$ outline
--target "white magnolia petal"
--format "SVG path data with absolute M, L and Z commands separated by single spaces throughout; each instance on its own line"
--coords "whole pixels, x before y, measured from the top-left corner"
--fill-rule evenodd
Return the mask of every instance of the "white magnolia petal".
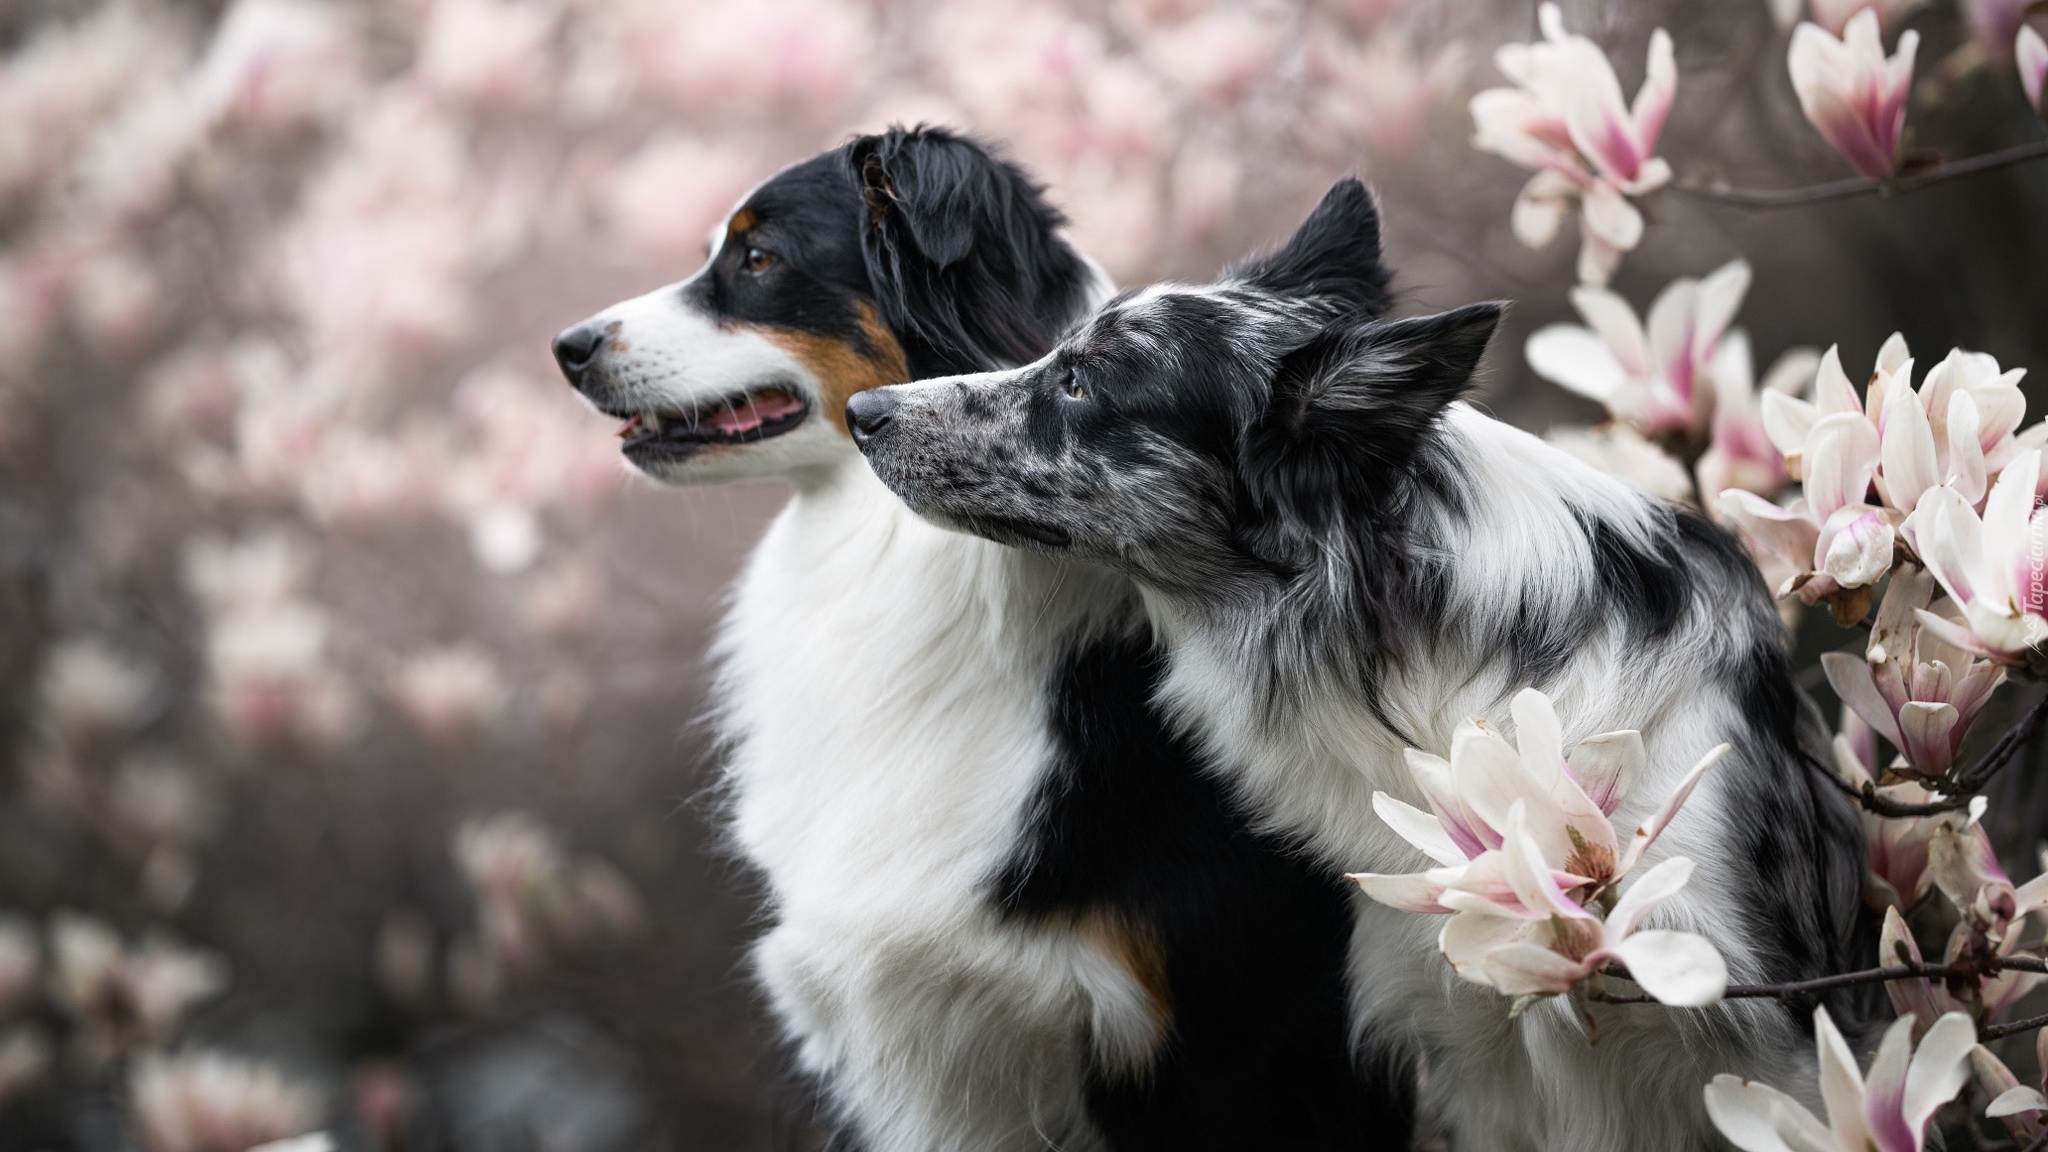
M 1605 181 L 1595 181 L 1581 196 L 1582 228 L 1623 252 L 1633 250 L 1640 242 L 1644 228 L 1644 221 L 1639 211 L 1617 188 Z
M 1606 814 L 1610 815 L 1632 789 L 1646 762 L 1646 754 L 1641 733 L 1635 730 L 1624 730 L 1588 736 L 1576 746 L 1569 760 L 1572 773 L 1589 798 Z
M 1628 968 L 1632 979 L 1659 1002 L 1676 1007 L 1703 1007 L 1720 1001 L 1725 994 L 1729 975 L 1725 962 L 1709 940 L 1691 933 L 1653 930 L 1635 933 L 1610 949 Z
M 1488 982 L 1504 995 L 1513 996 L 1567 992 L 1590 972 L 1589 966 L 1532 943 L 1514 943 L 1497 948 L 1484 956 L 1482 967 Z
M 1372 800 L 1373 810 L 1387 826 L 1439 864 L 1449 866 L 1462 866 L 1471 858 L 1452 838 L 1437 817 L 1383 792 L 1375 791 Z
M 1705 1105 L 1710 1119 L 1721 1134 L 1743 1152 L 1838 1152 L 1828 1128 L 1795 1100 L 1769 1085 L 1746 1082 L 1728 1074 L 1719 1074 L 1705 1088 Z
M 1606 289 L 1581 285 L 1570 290 L 1569 299 L 1591 330 L 1596 333 L 1627 372 L 1637 376 L 1647 375 L 1650 365 L 1648 336 L 1636 313 L 1621 296 Z
M 1969 1017 L 1959 1011 L 1944 1014 L 1928 1031 L 1914 1053 L 1904 1081 L 1901 1115 L 1913 1133 L 1920 1134 L 1937 1110 L 1956 1096 L 1968 1078 L 1967 1065 L 1970 1053 L 1976 1043 L 1976 1029 Z
M 1707 352 L 1721 337 L 1739 310 L 1753 277 L 1750 267 L 1745 260 L 1735 259 L 1701 279 L 1693 323 L 1693 348 L 1696 359 L 1704 359 Z
M 1866 660 L 1849 654 L 1832 652 L 1821 655 L 1821 660 L 1826 677 L 1842 702 L 1875 731 L 1896 746 L 1902 742 L 1895 717 L 1890 706 L 1879 692 L 1870 666 Z
M 1730 750 L 1731 745 L 1723 743 L 1710 750 L 1698 761 L 1649 822 L 1638 828 L 1616 874 L 1626 873 L 1635 864 L 1668 826 L 1700 780 Z
M 1683 857 L 1674 857 L 1655 866 L 1636 879 L 1617 901 L 1605 920 L 1609 939 L 1624 938 L 1634 932 L 1641 922 L 1658 904 L 1674 895 L 1686 885 L 1695 870 L 1694 861 Z
M 1552 324 L 1533 332 L 1525 345 L 1525 356 L 1532 370 L 1542 377 L 1571 391 L 1603 403 L 1608 403 L 1620 396 L 1627 386 L 1628 373 L 1606 342 L 1589 329 L 1577 325 Z
M 1932 428 L 1925 413 L 1917 403 L 1887 404 L 1887 420 L 1883 428 L 1880 456 L 1888 504 L 1902 511 L 1911 511 L 1924 491 L 1940 483 Z
M 1422 873 L 1400 874 L 1346 873 L 1346 878 L 1350 879 L 1369 897 L 1377 902 L 1401 911 L 1424 914 L 1442 913 L 1450 910 L 1438 902 L 1446 888 L 1446 879 L 1455 873 L 1455 869 L 1440 869 Z
M 1558 777 L 1564 770 L 1562 730 L 1550 699 L 1536 688 L 1524 688 L 1510 702 L 1510 713 L 1516 725 L 1515 742 L 1524 766 L 1533 780 L 1546 789 L 1554 789 Z
M 1870 1137 L 1864 1119 L 1865 1088 L 1863 1078 L 1855 1057 L 1823 1006 L 1814 1013 L 1820 1072 L 1819 1086 L 1831 1129 L 1844 1148 L 1861 1149 Z M 1911 1020 L 1901 1021 L 1910 1028 Z
M 2048 1099 L 2038 1090 L 2023 1085 L 2006 1090 L 1994 1099 L 1986 1109 L 1985 1116 L 1992 1118 L 2000 1118 L 2048 1109 Z

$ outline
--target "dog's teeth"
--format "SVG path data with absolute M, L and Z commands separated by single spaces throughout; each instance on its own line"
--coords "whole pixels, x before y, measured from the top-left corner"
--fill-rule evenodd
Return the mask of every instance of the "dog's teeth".
M 659 434 L 663 429 L 663 420 L 657 413 L 649 412 L 643 417 L 643 425 L 647 430 Z

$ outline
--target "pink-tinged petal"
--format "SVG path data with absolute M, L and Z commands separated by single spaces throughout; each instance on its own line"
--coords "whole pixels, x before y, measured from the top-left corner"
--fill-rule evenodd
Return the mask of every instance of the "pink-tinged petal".
M 1694 334 L 1700 299 L 1700 282 L 1691 278 L 1679 278 L 1670 282 L 1653 300 L 1645 320 L 1652 375 L 1665 380 L 1684 398 L 1690 399 L 1691 380 L 1696 363 Z
M 1411 775 L 1435 812 L 1439 825 L 1466 858 L 1471 858 L 1498 844 L 1498 834 L 1483 826 L 1457 794 L 1455 776 L 1450 763 L 1439 757 L 1409 748 L 1403 755 Z
M 2029 105 L 2044 117 L 2048 117 L 2048 106 L 2043 103 L 2044 82 L 2048 80 L 2048 43 L 2032 27 L 2022 24 L 2015 45 L 2015 60 Z
M 1926 1128 L 1937 1110 L 1955 1097 L 1968 1079 L 1967 1062 L 1976 1042 L 1976 1029 L 1969 1017 L 1961 1013 L 1951 1012 L 1943 1016 L 1926 1032 L 1912 1058 L 1910 1067 L 1905 1076 L 1899 1112 L 1910 1138 L 1912 1152 L 1920 1152 L 1924 1148 Z M 1879 1093 L 1873 1068 L 1871 1103 L 1875 1107 Z
M 1880 511 L 1867 505 L 1849 504 L 1840 508 L 1823 524 L 1816 545 L 1816 570 L 1825 573 L 1843 588 L 1861 587 L 1876 583 L 1889 571 L 1894 559 L 1894 530 Z
M 1903 142 L 1907 98 L 1909 94 L 1919 39 L 1917 31 L 1908 30 L 1899 37 L 1893 54 L 1885 66 L 1883 100 L 1876 114 L 1874 127 L 1881 147 L 1896 160 Z
M 1704 1099 L 1707 1113 L 1718 1131 L 1742 1152 L 1838 1152 L 1829 1129 L 1791 1097 L 1767 1085 L 1746 1082 L 1727 1074 L 1716 1075 L 1706 1087 Z
M 1606 57 L 1586 42 L 1585 50 L 1572 53 L 1575 63 L 1581 70 L 1572 100 L 1565 111 L 1573 145 L 1592 162 L 1602 176 L 1618 184 L 1634 180 L 1639 167 L 1649 154 L 1639 146 L 1627 112 L 1623 105 L 1620 86 Z
M 1887 504 L 1903 512 L 1911 512 L 1925 490 L 1942 483 L 1938 473 L 1935 443 L 1929 422 L 1918 404 L 1902 403 L 1889 413 L 1883 430 L 1880 456 Z
M 1945 643 L 1978 656 L 2002 658 L 2003 654 L 1989 647 L 1968 628 L 1921 609 L 1915 616 L 1923 628 L 1935 635 Z
M 1374 811 L 1387 826 L 1439 864 L 1454 867 L 1462 866 L 1478 852 L 1467 852 L 1454 840 L 1438 817 L 1376 790 L 1372 800 Z
M 1953 905 L 1966 912 L 1977 904 L 1979 895 L 1985 888 L 2010 890 L 2011 886 L 1997 860 L 1981 827 L 1957 828 L 1952 821 L 1944 821 L 1937 826 L 1930 840 L 1928 869 L 1936 885 Z
M 2015 920 L 2032 912 L 2048 907 L 2048 873 L 2044 873 L 2017 887 L 2014 897 L 2015 909 L 2012 915 Z
M 1703 1007 L 1720 1001 L 1725 994 L 1729 975 L 1724 960 L 1711 943 L 1699 935 L 1672 931 L 1644 931 L 1632 935 L 1611 948 L 1613 955 L 1626 965 L 1633 980 L 1659 1002 L 1676 1007 Z
M 1886 982 L 1885 986 L 1898 1015 L 1915 1018 L 1921 1027 L 1931 1026 L 1941 1013 L 1929 980 L 1921 978 Z M 1878 961 L 1878 967 L 1892 967 L 1906 962 L 1921 963 L 1921 954 L 1897 907 L 1887 907 L 1881 938 Z
M 1607 343 L 1587 328 L 1566 324 L 1552 324 L 1532 333 L 1525 346 L 1525 355 L 1532 370 L 1542 377 L 1580 395 L 1611 406 L 1627 388 L 1628 374 Z
M 1616 902 L 1605 922 L 1607 937 L 1611 942 L 1627 938 L 1658 904 L 1676 894 L 1689 880 L 1695 869 L 1694 861 L 1676 856 L 1657 865 L 1635 880 Z
M 1578 744 L 1570 758 L 1570 770 L 1588 796 L 1604 814 L 1610 815 L 1632 789 L 1646 762 L 1646 754 L 1640 731 L 1623 730 L 1590 736 Z
M 2035 1089 L 2023 1086 L 2016 1086 L 1999 1094 L 1986 1109 L 1985 1115 L 1993 1119 L 2048 1110 L 2048 1098 Z
M 1640 242 L 1645 224 L 1640 213 L 1615 186 L 1603 180 L 1596 180 L 1581 193 L 1582 227 L 1614 247 L 1624 252 L 1634 249 Z
M 1983 573 L 1979 585 L 1980 594 L 2004 606 L 2019 599 L 2015 575 L 2029 543 L 2029 519 L 2034 513 L 2042 453 L 2035 449 L 2017 455 L 2001 474 L 1985 503 L 1979 552 L 1982 556 Z
M 1580 221 L 1581 246 L 1574 271 L 1582 285 L 1603 286 L 1608 283 L 1624 255 L 1623 249 L 1597 233 L 1588 217 L 1582 211 Z
M 1723 516 L 1745 538 L 1776 595 L 1783 596 L 1792 591 L 1797 574 L 1811 569 L 1819 528 L 1800 510 L 1781 507 L 1745 490 L 1729 489 L 1720 494 L 1717 505 Z
M 1593 332 L 1597 334 L 1626 373 L 1639 378 L 1650 372 L 1650 345 L 1643 325 L 1627 302 L 1617 294 L 1603 288 L 1581 286 L 1570 290 L 1569 297 L 1574 307 Z
M 1859 791 L 1865 783 L 1874 783 L 1871 773 L 1870 761 L 1857 748 L 1855 742 L 1850 735 L 1844 733 L 1835 737 L 1832 743 L 1838 774 Z M 1874 747 L 1871 751 L 1871 758 L 1874 759 Z
M 1982 525 L 1966 501 L 1954 489 L 1943 486 L 1926 491 L 1903 526 L 1923 564 L 1957 605 L 1966 607 L 1981 595 L 1994 600 L 1997 596 L 1984 571 Z M 1991 499 L 1997 500 L 2001 492 L 1995 486 Z
M 1630 111 L 1638 139 L 1646 152 L 1654 152 L 1664 123 L 1674 98 L 1677 79 L 1673 42 L 1664 29 L 1658 28 L 1652 34 L 1644 83 L 1639 89 Z M 2038 91 L 2034 100 L 2038 104 Z
M 1723 743 L 1708 751 L 1694 766 L 1648 823 L 1638 828 L 1615 875 L 1624 874 L 1632 868 L 1671 822 L 1700 780 L 1730 749 L 1731 745 Z
M 1966 391 L 1958 391 L 1951 400 L 1947 418 L 1948 461 L 1943 480 L 1955 488 L 1972 504 L 1984 499 L 1986 491 L 1986 464 L 1979 438 L 1980 425 L 1976 400 Z
M 1346 877 L 1351 880 L 1368 896 L 1377 902 L 1401 911 L 1425 914 L 1438 914 L 1452 911 L 1438 902 L 1445 890 L 1447 875 L 1455 873 L 1450 868 L 1420 873 L 1397 875 L 1365 873 L 1345 873 Z
M 1591 965 L 1570 959 L 1532 943 L 1516 943 L 1497 948 L 1484 956 L 1482 967 L 1486 981 L 1503 994 L 1510 996 L 1552 994 L 1567 992 L 1591 972 Z
M 1547 791 L 1527 774 L 1517 753 L 1507 742 L 1487 731 L 1467 728 L 1454 735 L 1452 763 L 1458 794 L 1482 824 L 1503 835 L 1516 805 L 1524 806 L 1524 816 L 1538 843 L 1557 852 L 1551 863 L 1562 866 L 1569 843 L 1565 832 L 1566 815 Z
M 1866 660 L 1845 653 L 1824 653 L 1821 659 L 1827 679 L 1843 703 L 1876 732 L 1895 745 L 1901 744 L 1901 736 L 1892 710 L 1879 692 L 1870 665 Z
M 1840 364 L 1838 346 L 1831 346 L 1823 356 L 1815 376 L 1815 399 L 1822 416 L 1844 413 L 1864 415 L 1863 404 Z
M 1854 1055 L 1822 1006 L 1815 1011 L 1815 1029 L 1819 1060 L 1819 1085 L 1830 1128 L 1841 1148 L 1862 1150 L 1870 1138 L 1865 1116 L 1866 1094 L 1863 1078 Z M 1911 1020 L 1900 1021 L 1910 1035 Z
M 1807 439 L 1804 471 L 1807 499 L 1815 522 L 1824 522 L 1844 505 L 1862 503 L 1883 452 L 1878 431 L 1865 417 L 1844 413 L 1821 417 Z
M 1869 1131 L 1870 1147 L 1879 1152 L 1918 1152 L 1918 1143 L 1903 1114 L 1912 1048 L 1913 1020 L 1901 1019 L 1893 1023 L 1884 1034 L 1868 1074 L 1862 1117 Z M 1838 1119 L 1835 1125 L 1839 1133 L 1841 1125 Z
M 1700 282 L 1693 324 L 1692 349 L 1695 362 L 1705 362 L 1716 343 L 1720 341 L 1739 310 L 1752 280 L 1751 270 L 1746 261 L 1736 259 L 1709 274 Z
M 1909 701 L 1901 708 L 1898 715 L 1898 724 L 1904 739 L 1900 746 L 1909 764 L 1923 775 L 1938 775 L 1950 768 L 1954 758 L 1954 745 L 1959 716 L 1956 709 L 1950 704 L 1921 701 Z

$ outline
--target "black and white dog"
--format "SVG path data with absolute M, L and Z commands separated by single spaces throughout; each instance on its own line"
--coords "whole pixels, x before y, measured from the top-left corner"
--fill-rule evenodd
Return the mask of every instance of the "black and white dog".
M 718 232 L 708 264 L 689 280 L 612 307 L 557 337 L 556 353 L 568 378 L 594 406 L 623 420 L 627 462 L 667 484 L 782 477 L 797 491 L 748 562 L 716 646 L 732 839 L 768 880 L 774 925 L 753 953 L 776 1012 L 857 1141 L 874 1152 L 1132 1149 L 1398 1149 L 1409 1145 L 1408 1074 L 1392 1061 L 1362 1076 L 1346 1031 L 1344 974 L 1353 913 L 1333 871 L 1311 863 L 1289 838 L 1255 831 L 1151 702 L 1162 670 L 1130 582 L 1087 565 L 1015 551 L 922 522 L 876 481 L 840 423 L 846 397 L 877 385 L 1031 362 L 1107 294 L 1105 281 L 1060 235 L 1061 218 L 1020 170 L 957 135 L 926 129 L 867 136 L 781 172 L 750 194 Z
M 1510 732 L 1509 697 L 1534 684 L 1556 700 L 1568 745 L 1596 731 L 1641 729 L 1652 765 L 1614 820 L 1621 827 L 1645 818 L 1708 747 L 1734 744 L 1655 849 L 1696 859 L 1699 879 L 1664 908 L 1664 922 L 1714 939 L 1737 980 L 1804 979 L 1849 965 L 1862 845 L 1853 813 L 1798 762 L 1795 699 L 1776 614 L 1752 564 L 1725 534 L 1459 402 L 1502 311 L 1496 303 L 1395 322 L 1358 308 L 1362 285 L 1382 285 L 1375 209 L 1361 184 L 1338 184 L 1285 247 L 1207 287 L 1159 286 L 1118 297 L 1046 357 L 1024 368 L 865 392 L 848 404 L 853 433 L 881 478 L 925 517 L 1051 558 L 1096 562 L 1136 579 L 1169 656 L 1159 698 L 1275 828 L 1306 837 L 1331 868 L 1407 873 L 1426 865 L 1372 813 L 1374 789 L 1425 804 L 1401 759 L 1408 746 L 1446 754 L 1455 724 L 1475 715 Z M 1809 1025 L 1778 1003 L 1733 1000 L 1708 1011 L 1599 1006 L 1597 1047 L 1567 1002 L 1552 1000 L 1511 1021 L 1505 997 L 1458 980 L 1437 954 L 1438 920 L 1366 904 L 1353 947 L 1353 1009 L 1365 1043 L 1402 1043 L 1427 1055 L 1429 1097 L 1461 1152 L 1630 1152 L 1720 1147 L 1705 1119 L 1700 1088 L 1714 1072 L 1735 1071 L 1814 1096 Z

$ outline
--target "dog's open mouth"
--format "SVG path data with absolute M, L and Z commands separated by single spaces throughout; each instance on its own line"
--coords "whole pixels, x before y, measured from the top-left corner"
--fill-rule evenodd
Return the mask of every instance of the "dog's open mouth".
M 764 387 L 702 405 L 690 412 L 665 412 L 645 411 L 632 413 L 618 433 L 624 454 L 637 459 L 680 459 L 712 446 L 747 443 L 771 438 L 796 429 L 808 414 L 808 403 L 794 391 L 779 387 Z

